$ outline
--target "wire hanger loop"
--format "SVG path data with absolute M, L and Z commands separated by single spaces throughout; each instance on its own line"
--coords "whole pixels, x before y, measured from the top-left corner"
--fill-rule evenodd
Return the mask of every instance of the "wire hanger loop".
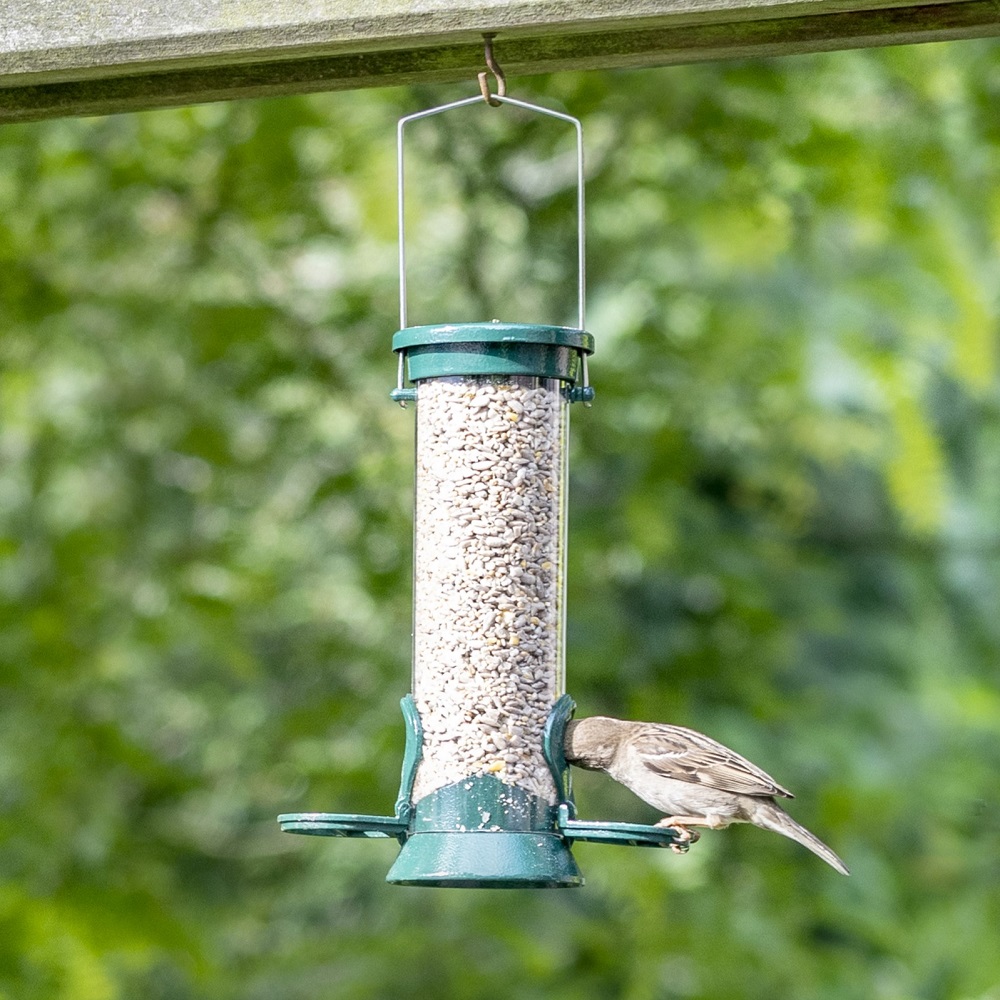
M 397 211 L 400 329 L 408 328 L 407 287 L 407 257 L 405 231 L 405 205 L 404 132 L 408 124 L 456 109 L 477 104 L 484 99 L 493 107 L 508 105 L 536 114 L 559 120 L 572 126 L 575 132 L 576 159 L 576 218 L 577 294 L 578 330 L 585 330 L 586 269 L 585 254 L 585 196 L 583 130 L 579 119 L 559 111 L 506 96 L 506 80 L 492 53 L 491 41 L 494 35 L 485 35 L 487 64 L 497 81 L 497 92 L 491 95 L 486 84 L 487 71 L 478 74 L 482 94 L 458 100 L 404 116 L 397 121 Z

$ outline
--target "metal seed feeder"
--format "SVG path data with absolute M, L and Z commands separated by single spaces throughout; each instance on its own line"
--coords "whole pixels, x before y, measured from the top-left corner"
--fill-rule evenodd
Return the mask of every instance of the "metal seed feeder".
M 645 846 L 674 846 L 674 831 L 649 825 L 578 821 L 563 746 L 564 729 L 576 706 L 565 690 L 565 567 L 568 410 L 572 402 L 593 400 L 586 363 L 595 343 L 585 328 L 585 268 L 583 142 L 581 121 L 569 115 L 508 97 L 487 38 L 487 63 L 499 82 L 492 95 L 481 73 L 479 95 L 403 117 L 397 127 L 400 325 L 392 346 L 398 357 L 397 403 L 416 402 L 414 609 L 412 692 L 401 699 L 407 742 L 394 816 L 314 813 L 280 815 L 280 828 L 288 833 L 398 839 L 402 848 L 386 879 L 395 884 L 452 887 L 570 887 L 584 883 L 569 847 L 577 840 Z M 576 131 L 578 291 L 578 325 L 574 328 L 493 321 L 408 327 L 404 217 L 403 131 L 409 123 L 484 100 L 492 106 L 510 105 L 571 124 Z

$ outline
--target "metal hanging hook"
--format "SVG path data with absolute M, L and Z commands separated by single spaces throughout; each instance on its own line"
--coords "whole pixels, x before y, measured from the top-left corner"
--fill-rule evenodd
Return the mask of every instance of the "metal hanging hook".
M 500 107 L 503 100 L 497 100 L 497 97 L 504 98 L 506 94 L 506 81 L 504 73 L 494 58 L 492 44 L 495 33 L 483 34 L 485 46 L 485 61 L 489 71 L 493 74 L 497 84 L 497 90 L 496 97 L 491 94 L 487 81 L 487 70 L 478 73 L 478 79 L 483 99 L 490 105 L 494 107 Z

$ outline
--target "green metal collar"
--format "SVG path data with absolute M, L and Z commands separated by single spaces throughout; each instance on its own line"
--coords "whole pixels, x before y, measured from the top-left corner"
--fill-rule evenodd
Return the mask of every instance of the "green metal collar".
M 590 354 L 594 352 L 594 339 L 592 334 L 573 328 L 546 325 L 519 324 L 494 321 L 456 324 L 442 324 L 408 327 L 394 334 L 392 347 L 395 352 L 417 346 L 443 346 L 476 343 L 536 344 L 569 347 Z
M 398 331 L 393 338 L 393 349 L 407 362 L 409 381 L 417 382 L 429 378 L 486 375 L 553 378 L 575 384 L 585 369 L 584 358 L 594 352 L 594 337 L 583 330 L 553 326 L 494 322 L 488 322 L 411 327 Z

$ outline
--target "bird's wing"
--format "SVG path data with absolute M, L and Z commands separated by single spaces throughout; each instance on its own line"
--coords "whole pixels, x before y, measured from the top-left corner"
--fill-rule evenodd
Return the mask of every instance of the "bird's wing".
M 678 780 L 699 784 L 719 790 L 748 795 L 793 797 L 792 793 L 778 784 L 770 775 L 734 751 L 698 732 L 679 726 L 650 724 L 632 736 L 631 742 L 641 758 L 644 766 L 655 773 Z

